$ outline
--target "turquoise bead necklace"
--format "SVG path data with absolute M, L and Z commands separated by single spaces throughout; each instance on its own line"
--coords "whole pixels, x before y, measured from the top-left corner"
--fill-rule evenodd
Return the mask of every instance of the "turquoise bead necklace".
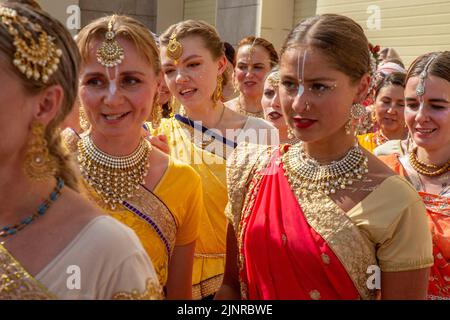
M 0 238 L 5 238 L 15 234 L 30 224 L 35 220 L 44 215 L 50 207 L 59 197 L 62 189 L 64 185 L 64 181 L 60 178 L 57 178 L 57 183 L 55 187 L 48 197 L 44 202 L 39 205 L 37 212 L 31 215 L 26 217 L 16 224 L 7 226 L 0 228 Z

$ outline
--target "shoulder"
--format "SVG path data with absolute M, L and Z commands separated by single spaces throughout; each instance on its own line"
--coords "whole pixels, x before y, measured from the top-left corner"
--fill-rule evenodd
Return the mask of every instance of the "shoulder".
M 237 103 L 239 98 L 237 98 L 239 97 L 235 98 L 231 100 L 227 101 L 224 103 L 225 107 L 226 107 L 234 111 L 236 110 Z
M 377 156 L 384 156 L 396 153 L 397 154 L 401 154 L 403 153 L 401 145 L 401 140 L 390 140 L 385 143 L 381 145 L 376 147 L 373 151 L 373 154 Z
M 249 116 L 251 117 L 248 117 L 247 122 L 245 127 L 251 128 L 264 129 L 270 129 L 268 130 L 276 129 L 271 123 L 263 119 L 258 118 Z
M 190 184 L 197 184 L 201 182 L 201 178 L 199 174 L 188 164 L 177 159 L 169 156 L 169 163 L 168 170 L 170 170 L 171 175 L 179 182 L 183 185 Z

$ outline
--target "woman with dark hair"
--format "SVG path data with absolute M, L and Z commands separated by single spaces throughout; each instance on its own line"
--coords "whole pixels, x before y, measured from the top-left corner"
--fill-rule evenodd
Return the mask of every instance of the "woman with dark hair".
M 418 57 L 410 66 L 406 79 L 405 97 L 406 95 L 405 119 L 415 146 L 403 155 L 394 154 L 380 158 L 395 171 L 409 180 L 419 193 L 427 209 L 428 223 L 432 234 L 434 262 L 429 279 L 428 294 L 428 299 L 450 299 L 450 51 L 429 53 Z
M 375 277 L 381 282 L 381 299 L 425 299 L 429 270 L 433 262 L 431 236 L 426 224 L 425 208 L 418 194 L 405 179 L 396 175 L 373 155 L 358 145 L 354 133 L 365 108 L 360 104 L 366 97 L 370 81 L 368 44 L 362 28 L 351 19 L 340 15 L 324 14 L 304 20 L 291 31 L 281 51 L 280 76 L 280 99 L 284 117 L 300 143 L 278 147 L 264 147 L 246 144 L 238 147 L 227 162 L 229 200 L 227 215 L 229 220 L 226 267 L 223 284 L 216 298 L 277 299 L 375 299 L 380 288 L 369 280 L 371 270 L 377 270 Z
M 404 84 L 405 74 L 398 72 L 387 74 L 380 72 L 375 75 L 378 79 L 375 89 L 373 111 L 375 115 L 375 120 L 378 125 L 378 131 L 358 136 L 359 144 L 372 153 L 375 148 L 391 140 L 396 140 L 396 148 L 395 152 L 402 152 L 400 141 L 406 139 L 408 132 L 404 120 Z
M 234 79 L 235 85 L 239 92 L 239 96 L 225 104 L 231 109 L 242 114 L 259 118 L 264 118 L 264 115 L 261 104 L 261 100 L 263 92 L 264 81 L 267 74 L 278 62 L 278 55 L 272 43 L 263 38 L 249 36 L 241 40 L 238 45 L 235 61 Z

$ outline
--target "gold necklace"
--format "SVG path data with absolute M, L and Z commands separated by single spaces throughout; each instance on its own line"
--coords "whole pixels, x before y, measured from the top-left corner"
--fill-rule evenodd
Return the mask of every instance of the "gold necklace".
M 133 196 L 134 192 L 138 189 L 140 184 L 143 184 L 148 171 L 149 164 L 147 159 L 152 148 L 151 144 L 145 139 L 141 139 L 140 143 L 136 150 L 131 154 L 126 156 L 114 156 L 107 154 L 102 151 L 94 144 L 90 135 L 87 135 L 78 141 L 78 159 L 82 176 L 96 191 L 107 206 L 108 204 L 112 210 L 115 210 L 117 204 L 119 204 Z
M 244 115 L 253 117 L 258 118 L 264 119 L 264 114 L 263 110 L 256 112 L 252 112 L 245 110 L 245 109 L 242 105 L 240 101 L 240 99 L 238 96 L 237 101 L 238 111 L 239 113 Z
M 420 174 L 426 176 L 431 177 L 435 177 L 443 174 L 449 171 L 450 171 L 450 160 L 445 163 L 445 164 L 441 166 L 437 166 L 432 164 L 427 164 L 422 162 L 418 159 L 417 152 L 417 147 L 410 152 L 409 156 L 409 160 L 410 164 L 415 171 Z
M 348 185 L 352 185 L 354 180 L 362 180 L 363 176 L 368 173 L 368 159 L 363 152 L 358 146 L 352 147 L 344 157 L 343 159 L 323 165 L 308 156 L 304 150 L 303 143 L 299 143 L 290 147 L 286 153 L 284 153 L 282 159 L 285 166 L 286 173 L 285 174 L 291 185 L 296 184 L 302 189 L 311 191 L 316 190 L 327 194 L 334 194 L 339 189 L 345 189 Z

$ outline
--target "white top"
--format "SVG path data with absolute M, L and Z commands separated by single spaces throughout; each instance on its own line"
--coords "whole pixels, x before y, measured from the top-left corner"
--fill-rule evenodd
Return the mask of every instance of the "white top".
M 159 298 L 160 289 L 153 265 L 134 232 L 129 228 L 111 217 L 105 215 L 97 217 L 88 223 L 62 252 L 38 274 L 35 278 L 59 299 L 113 299 L 118 293 L 122 293 L 120 298 Z

